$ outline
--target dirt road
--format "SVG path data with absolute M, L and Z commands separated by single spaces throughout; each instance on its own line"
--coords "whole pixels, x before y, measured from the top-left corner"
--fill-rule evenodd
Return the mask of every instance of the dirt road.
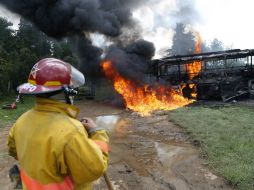
M 97 118 L 98 124 L 106 126 L 109 130 L 111 141 L 110 163 L 108 171 L 108 174 L 114 186 L 115 190 L 164 190 L 228 190 L 232 188 L 227 186 L 223 179 L 211 173 L 205 166 L 205 160 L 200 159 L 198 150 L 189 142 L 189 137 L 178 128 L 168 121 L 167 115 L 162 112 L 158 112 L 149 117 L 140 117 L 136 114 L 110 106 L 90 101 L 82 102 L 79 106 L 81 110 L 80 116 L 87 116 L 96 119 L 97 116 L 105 116 Z M 6 150 L 5 144 L 8 128 L 8 126 L 0 131 L 1 144 L 0 149 L 0 190 L 6 190 L 13 189 L 7 176 L 8 170 L 15 160 L 5 154 Z M 107 189 L 103 177 L 95 183 L 94 189 L 99 190 Z

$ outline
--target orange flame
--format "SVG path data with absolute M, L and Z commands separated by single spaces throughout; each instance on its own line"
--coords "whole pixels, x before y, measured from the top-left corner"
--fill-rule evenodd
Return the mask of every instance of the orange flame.
M 140 115 L 145 116 L 149 115 L 152 111 L 159 110 L 172 110 L 189 104 L 193 102 L 193 100 L 189 100 L 184 98 L 181 93 L 176 90 L 163 86 L 154 87 L 147 85 L 139 87 L 132 81 L 121 76 L 113 65 L 111 61 L 106 61 L 101 64 L 104 71 L 107 77 L 113 81 L 115 90 L 120 94 L 121 94 L 125 102 L 127 108 L 128 108 L 139 113 Z
M 200 73 L 201 69 L 202 69 L 202 65 L 201 61 L 194 61 L 194 62 L 187 65 L 186 64 L 186 68 L 188 73 L 188 78 L 191 80 Z M 201 36 L 197 31 L 196 36 L 195 49 L 195 53 L 201 53 L 201 49 L 202 41 Z M 190 84 L 190 88 L 193 89 L 194 92 L 191 93 L 191 97 L 194 98 L 198 97 L 197 96 L 196 88 L 196 84 Z
M 196 76 L 197 76 L 200 71 L 201 71 L 202 65 L 200 61 L 196 61 L 187 65 L 187 70 L 189 77 L 190 81 L 191 80 Z M 195 53 L 201 53 L 201 47 L 202 41 L 201 37 L 199 33 L 196 33 L 196 38 L 195 49 Z

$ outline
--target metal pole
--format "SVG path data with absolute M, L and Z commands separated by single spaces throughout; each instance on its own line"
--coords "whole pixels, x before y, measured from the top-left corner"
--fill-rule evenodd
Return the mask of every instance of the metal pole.
M 252 68 L 253 61 L 252 56 L 251 57 L 251 70 Z
M 113 187 L 113 186 L 107 174 L 108 173 L 104 173 L 104 175 L 103 175 L 108 188 L 108 190 L 114 190 Z
M 180 63 L 178 63 L 178 80 L 181 81 L 181 70 Z

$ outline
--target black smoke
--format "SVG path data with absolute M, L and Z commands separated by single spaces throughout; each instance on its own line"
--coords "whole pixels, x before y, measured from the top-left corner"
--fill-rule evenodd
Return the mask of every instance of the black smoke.
M 85 73 L 85 74 L 90 76 L 93 77 L 97 77 L 102 73 L 98 72 L 100 69 L 100 62 L 103 51 L 102 49 L 93 45 L 91 40 L 85 35 L 77 35 L 75 36 L 70 38 L 73 48 L 72 46 L 73 51 L 78 59 L 79 63 L 81 63 L 79 69 Z
M 131 25 L 132 20 L 131 8 L 134 4 L 139 4 L 139 1 L 131 0 L 125 1 L 127 0 L 1 0 L 0 3 L 12 11 L 19 14 L 32 22 L 42 31 L 54 38 L 59 38 L 83 32 L 83 31 L 90 32 L 98 32 L 110 36 L 116 36 L 120 35 L 122 26 L 127 25 Z
M 134 81 L 140 85 L 147 82 L 146 75 L 149 60 L 154 56 L 155 49 L 152 43 L 143 40 L 139 40 L 141 31 L 138 23 L 132 17 L 132 10 L 145 3 L 145 0 L 0 0 L 0 3 L 12 11 L 19 14 L 31 22 L 49 36 L 58 39 L 67 38 L 71 41 L 73 52 L 79 60 L 79 68 L 85 75 L 87 80 L 91 85 L 91 89 L 97 83 L 97 79 L 104 76 L 100 65 L 103 55 L 106 60 L 112 60 L 114 65 L 120 74 Z M 90 38 L 90 34 L 95 32 L 104 35 L 106 39 L 114 43 L 114 44 L 104 50 L 99 47 L 94 46 Z
M 148 82 L 147 75 L 146 75 L 148 70 L 149 64 L 148 64 L 150 59 L 154 56 L 155 52 L 155 48 L 153 44 L 144 40 L 140 40 L 128 45 L 124 48 L 120 48 L 116 46 L 111 46 L 108 50 L 107 55 L 104 60 L 111 60 L 115 68 L 117 68 L 118 72 L 123 76 L 133 81 L 138 85 L 143 85 L 143 84 Z

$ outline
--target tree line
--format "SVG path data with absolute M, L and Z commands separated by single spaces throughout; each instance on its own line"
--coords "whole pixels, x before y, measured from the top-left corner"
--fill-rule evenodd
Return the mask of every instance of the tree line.
M 29 22 L 21 18 L 18 30 L 12 28 L 13 24 L 4 18 L 0 18 L 0 97 L 5 96 L 16 91 L 16 87 L 21 84 L 27 81 L 28 75 L 33 65 L 39 60 L 43 58 L 49 57 L 53 57 L 58 58 L 75 65 L 77 64 L 77 59 L 73 55 L 71 51 L 71 45 L 69 41 L 65 39 L 60 41 L 57 41 L 48 37 L 42 32 L 40 31 Z
M 172 46 L 168 51 L 168 55 L 170 56 L 177 55 L 186 55 L 195 53 L 195 49 L 196 37 L 198 34 L 194 34 L 196 33 L 191 30 L 188 30 L 188 26 L 182 23 L 177 23 L 176 28 L 175 28 L 173 37 Z M 225 49 L 224 45 L 221 41 L 216 38 L 212 40 L 210 44 L 206 44 L 205 40 L 201 42 L 201 52 L 208 52 L 217 51 L 221 51 Z

